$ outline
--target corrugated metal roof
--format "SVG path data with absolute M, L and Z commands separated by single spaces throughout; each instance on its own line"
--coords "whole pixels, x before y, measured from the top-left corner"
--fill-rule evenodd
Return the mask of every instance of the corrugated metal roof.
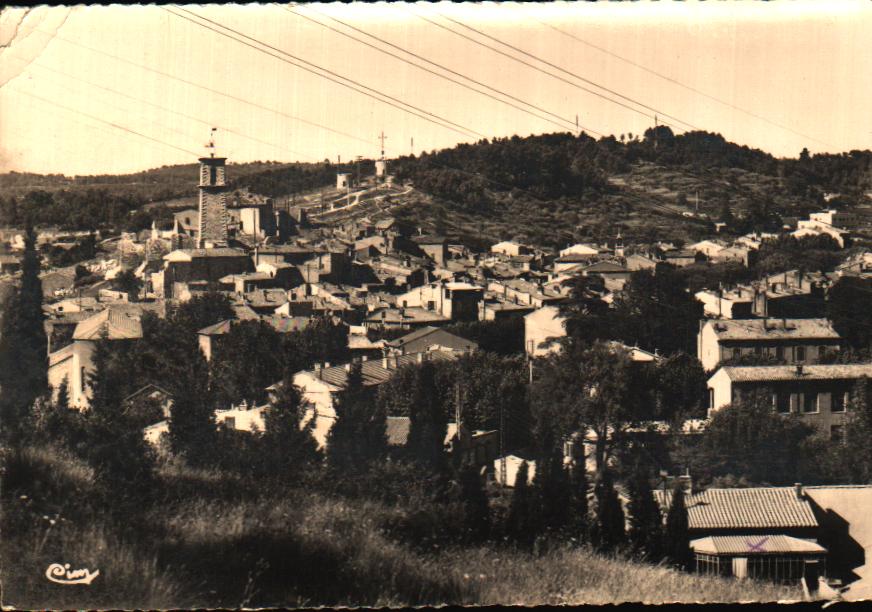
M 740 529 L 817 527 L 818 523 L 807 499 L 797 497 L 794 487 L 768 487 L 762 488 L 727 489 L 710 489 L 685 496 L 690 529 Z M 671 499 L 672 491 L 656 490 L 655 496 L 662 507 L 667 510 Z
M 717 555 L 726 554 L 758 555 L 763 554 L 825 554 L 827 549 L 812 541 L 779 534 L 777 535 L 755 535 L 713 536 L 692 540 L 690 544 L 694 552 Z

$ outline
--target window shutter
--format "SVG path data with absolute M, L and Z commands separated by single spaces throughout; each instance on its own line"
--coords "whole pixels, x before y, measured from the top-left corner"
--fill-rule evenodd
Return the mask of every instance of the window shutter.
M 790 396 L 790 411 L 793 413 L 798 413 L 800 410 L 801 394 L 792 393 Z

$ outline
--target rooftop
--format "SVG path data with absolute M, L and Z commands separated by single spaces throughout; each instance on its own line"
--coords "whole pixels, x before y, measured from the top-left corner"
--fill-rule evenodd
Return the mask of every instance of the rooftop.
M 109 340 L 130 339 L 142 338 L 141 311 L 137 314 L 124 309 L 110 307 L 77 324 L 73 336 L 73 340 L 98 340 L 104 336 Z
M 457 359 L 462 353 L 455 351 L 446 351 L 439 350 L 422 353 L 417 353 L 363 361 L 361 368 L 364 386 L 372 386 L 381 384 L 389 380 L 397 369 L 410 364 L 418 363 L 426 359 L 434 361 L 449 361 Z M 305 371 L 303 372 L 315 378 L 319 378 L 336 389 L 342 389 L 346 385 L 350 364 Z
M 834 330 L 831 322 L 823 317 L 816 319 L 751 319 L 710 321 L 707 325 L 711 326 L 718 338 L 722 340 L 734 340 L 785 338 L 829 339 L 840 339 L 839 334 Z
M 731 554 L 787 554 L 791 553 L 820 554 L 826 554 L 826 549 L 813 541 L 777 534 L 778 535 L 761 536 L 757 535 L 747 536 L 740 535 L 730 536 L 714 536 L 692 540 L 690 544 L 694 552 L 714 555 Z
M 247 257 L 246 253 L 242 250 L 226 247 L 220 248 L 192 249 L 179 249 L 168 254 L 163 257 L 164 260 L 174 262 L 189 262 L 196 258 L 217 258 L 240 257 Z
M 799 367 L 795 365 L 756 366 L 728 366 L 721 368 L 733 382 L 773 381 L 786 380 L 824 380 L 857 379 L 864 377 L 872 377 L 872 363 L 865 363 L 861 364 L 825 364 L 805 365 L 801 366 L 801 374 Z
M 710 489 L 687 495 L 685 499 L 690 529 L 763 529 L 817 527 L 818 523 L 813 513 L 810 503 L 804 496 L 798 497 L 794 487 L 763 487 L 759 488 L 724 489 Z M 671 491 L 655 490 L 655 498 L 664 509 L 668 509 L 672 494 Z

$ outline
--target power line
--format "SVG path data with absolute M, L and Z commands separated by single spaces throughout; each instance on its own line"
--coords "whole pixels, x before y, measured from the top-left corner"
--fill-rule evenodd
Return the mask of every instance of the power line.
M 406 8 L 407 11 L 419 18 L 429 23 L 494 52 L 551 77 L 576 88 L 586 92 L 636 113 L 646 117 L 652 117 L 649 114 L 634 107 L 609 97 L 597 91 L 585 87 L 542 68 L 480 41 L 470 36 L 464 34 L 445 25 L 417 13 Z M 506 46 L 514 49 L 519 52 L 532 57 L 544 63 L 549 63 L 503 42 L 497 41 Z M 566 72 L 578 79 L 587 82 L 587 80 L 562 69 L 558 67 L 561 71 Z M 635 104 L 644 108 L 650 108 L 643 104 L 630 100 Z M 683 129 L 667 122 L 662 122 L 667 125 L 671 125 L 677 129 Z M 591 83 L 596 86 L 607 91 L 611 91 L 597 84 Z M 470 27 L 463 24 L 459 24 L 465 27 Z M 666 116 L 670 116 L 663 113 L 657 112 Z M 485 34 L 482 34 L 487 37 L 492 38 Z M 681 124 L 685 122 L 678 120 Z M 623 98 L 620 94 L 616 94 Z
M 573 121 L 550 111 L 481 82 L 401 47 L 334 17 L 321 14 L 324 16 L 348 28 L 365 35 L 381 43 L 466 80 L 548 115 L 562 122 L 574 125 Z M 357 38 L 327 24 L 318 21 L 293 9 L 284 7 L 289 12 L 387 55 L 470 90 L 529 114 L 539 119 L 547 121 L 565 129 L 565 126 L 552 120 L 533 113 L 527 109 L 498 98 L 488 93 L 472 87 L 465 83 L 451 78 Z
M 693 129 L 698 130 L 699 128 L 674 116 L 670 115 L 599 84 L 595 82 L 570 71 L 510 44 L 500 40 L 482 31 L 454 19 L 443 14 L 440 14 L 443 18 L 493 41 L 497 42 L 518 52 L 574 77 L 584 82 L 599 88 L 623 99 L 655 113 L 659 114 L 683 124 Z
M 835 149 L 832 145 L 797 131 L 791 128 L 729 102 L 695 88 L 667 75 L 660 73 L 650 68 L 588 41 L 550 24 L 537 19 L 537 22 L 581 43 L 617 59 L 694 93 L 748 115 L 776 127 L 780 128 L 807 139 Z
M 219 90 L 214 89 L 198 83 L 120 57 L 115 55 L 57 35 L 55 39 L 67 44 L 72 45 L 109 58 L 159 75 L 244 104 L 321 129 L 364 143 L 369 144 L 369 141 L 351 134 L 286 113 Z M 53 34 L 37 29 L 31 30 L 48 36 Z
M 136 102 L 148 105 L 169 113 L 175 114 L 187 119 L 212 127 L 218 127 L 223 131 L 228 132 L 249 140 L 295 154 L 307 157 L 311 159 L 318 159 L 311 155 L 303 153 L 253 137 L 229 128 L 220 125 L 214 122 L 208 122 L 199 117 L 181 112 L 128 94 L 70 74 L 37 63 L 33 63 L 28 66 L 34 67 L 49 71 L 62 76 L 132 100 Z M 8 56 L 18 61 L 26 62 L 27 60 L 14 56 Z
M 178 14 L 166 7 L 160 7 L 170 14 L 183 19 L 270 56 L 320 77 L 362 94 L 407 113 L 468 137 L 473 136 L 484 138 L 483 134 L 408 103 L 307 61 L 229 27 L 185 9 L 180 10 L 235 34 L 293 59 L 292 61 L 274 54 L 246 41 L 199 22 L 194 19 Z M 308 64 L 314 68 L 308 67 L 302 64 Z M 410 107 L 412 111 L 403 106 Z M 322 74 L 317 69 L 327 74 Z
M 103 123 L 122 131 L 182 152 L 195 157 L 200 157 L 197 153 L 136 131 L 90 114 L 58 103 L 35 94 L 18 90 L 14 90 L 17 94 L 28 96 L 75 114 L 81 115 L 98 122 Z

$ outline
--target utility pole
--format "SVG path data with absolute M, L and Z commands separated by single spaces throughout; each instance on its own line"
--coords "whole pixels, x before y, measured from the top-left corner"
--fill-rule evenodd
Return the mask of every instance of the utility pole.
M 359 155 L 355 157 L 356 163 L 356 176 L 357 174 L 356 183 L 359 189 L 360 185 L 360 162 L 362 158 L 363 157 Z

